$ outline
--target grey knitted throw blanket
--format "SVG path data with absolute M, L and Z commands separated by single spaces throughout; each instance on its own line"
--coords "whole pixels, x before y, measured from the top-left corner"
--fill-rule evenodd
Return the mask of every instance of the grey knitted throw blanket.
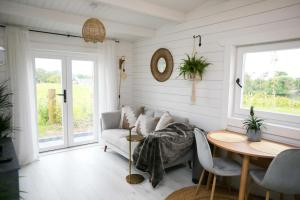
M 136 167 L 138 169 L 145 172 L 148 172 L 150 176 L 150 180 L 153 187 L 156 187 L 163 178 L 164 174 L 164 165 L 171 163 L 175 161 L 186 154 L 192 147 L 194 140 L 194 133 L 193 131 L 194 127 L 188 124 L 175 122 L 168 125 L 165 129 L 156 131 L 151 134 L 142 142 L 135 148 L 133 155 L 133 160 Z

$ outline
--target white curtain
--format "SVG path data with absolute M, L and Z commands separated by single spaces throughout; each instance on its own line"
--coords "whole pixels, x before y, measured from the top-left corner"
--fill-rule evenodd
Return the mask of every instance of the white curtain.
M 6 27 L 5 36 L 6 34 L 7 48 L 7 57 L 10 81 L 13 94 L 12 100 L 13 104 L 13 126 L 16 130 L 13 136 L 16 151 L 20 165 L 25 165 L 37 159 L 38 159 L 37 125 L 36 115 L 35 92 L 33 68 L 32 61 L 28 30 L 17 27 Z
M 99 109 L 100 113 L 105 112 L 118 110 L 118 70 L 116 50 L 116 43 L 113 41 L 105 41 L 105 42 L 99 45 L 98 70 L 99 74 L 98 78 L 99 82 Z

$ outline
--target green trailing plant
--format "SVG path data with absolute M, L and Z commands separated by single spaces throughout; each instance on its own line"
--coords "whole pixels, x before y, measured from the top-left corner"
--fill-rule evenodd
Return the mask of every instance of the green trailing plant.
M 246 119 L 243 121 L 243 125 L 244 127 L 247 131 L 253 129 L 251 130 L 255 130 L 255 132 L 261 130 L 261 129 L 264 125 L 264 120 L 255 116 L 254 109 L 253 105 L 252 107 L 251 105 L 250 112 L 250 116 Z
M 10 137 L 13 130 L 11 122 L 12 116 L 11 112 L 12 104 L 10 100 L 11 100 L 12 92 L 11 94 L 8 90 L 7 81 L 0 83 L 0 139 L 7 138 L 5 137 Z
M 196 53 L 195 53 L 190 56 L 191 55 L 186 54 L 187 58 L 185 59 L 183 59 L 183 63 L 181 63 L 179 69 L 180 71 L 179 76 L 183 76 L 185 80 L 186 79 L 192 79 L 200 78 L 201 81 L 202 79 L 202 77 L 205 70 L 211 63 L 207 62 L 207 61 L 203 56 L 199 57 L 197 57 Z

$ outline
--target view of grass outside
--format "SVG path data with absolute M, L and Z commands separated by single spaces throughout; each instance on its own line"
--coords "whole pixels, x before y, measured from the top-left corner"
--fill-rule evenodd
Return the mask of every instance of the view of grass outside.
M 262 52 L 244 54 L 244 65 L 245 69 L 244 76 L 244 81 L 242 101 L 242 107 L 248 108 L 252 105 L 258 110 L 283 113 L 295 115 L 300 115 L 300 49 L 293 49 L 289 50 L 285 50 Z
M 49 121 L 48 98 L 48 89 L 55 89 L 57 94 L 61 93 L 60 84 L 50 83 L 38 83 L 36 87 L 37 87 L 37 97 L 38 101 L 37 102 L 39 137 L 62 135 L 62 127 L 62 97 L 56 95 L 56 105 L 54 115 L 54 121 L 52 122 Z M 92 101 L 85 101 L 87 97 L 91 97 L 91 90 L 89 86 L 85 85 L 73 85 L 73 91 L 74 97 L 73 102 L 75 106 L 73 108 L 73 122 L 74 120 L 73 126 L 74 132 L 82 132 L 88 130 L 92 130 L 93 115 L 92 112 Z
M 36 58 L 35 62 L 36 64 L 36 86 L 37 102 L 38 122 L 39 138 L 46 138 L 56 136 L 63 136 L 62 108 L 63 96 L 56 95 L 63 93 L 61 81 L 62 81 L 61 68 L 61 60 L 45 59 Z M 88 74 L 79 70 L 74 69 L 72 84 L 73 96 L 73 133 L 78 133 L 92 131 L 93 125 L 93 79 L 91 70 L 83 69 L 90 72 Z M 74 63 L 74 66 L 81 67 L 82 69 L 81 63 Z
M 54 119 L 53 121 L 49 121 L 48 98 L 48 91 L 51 89 L 55 89 L 56 94 L 57 93 L 61 93 L 61 85 L 59 84 L 53 83 L 49 83 L 45 82 L 47 83 L 37 83 L 36 87 L 37 95 L 37 102 L 38 122 L 39 138 L 42 138 L 48 136 L 57 136 L 62 135 L 63 131 L 62 120 L 62 101 L 61 97 L 56 96 L 55 103 L 55 110 L 53 113 Z
M 94 68 L 93 70 L 94 65 L 92 61 L 86 61 L 72 60 L 72 91 L 73 99 L 72 97 L 73 105 L 73 133 L 80 133 L 84 132 L 85 133 L 89 132 L 89 133 L 93 132 L 93 122 L 94 94 L 93 90 L 94 86 L 93 81 L 94 80 L 93 76 Z

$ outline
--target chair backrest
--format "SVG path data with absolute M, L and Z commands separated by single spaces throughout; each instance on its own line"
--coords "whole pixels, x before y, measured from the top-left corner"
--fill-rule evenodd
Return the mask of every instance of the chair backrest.
M 268 168 L 263 180 L 262 183 L 263 186 L 271 190 L 286 194 L 300 194 L 300 149 L 290 149 L 282 152 L 275 157 Z
M 196 140 L 197 148 L 197 152 L 199 161 L 204 169 L 207 171 L 211 172 L 213 169 L 213 160 L 210 147 L 207 140 L 205 132 L 195 127 L 194 132 Z

